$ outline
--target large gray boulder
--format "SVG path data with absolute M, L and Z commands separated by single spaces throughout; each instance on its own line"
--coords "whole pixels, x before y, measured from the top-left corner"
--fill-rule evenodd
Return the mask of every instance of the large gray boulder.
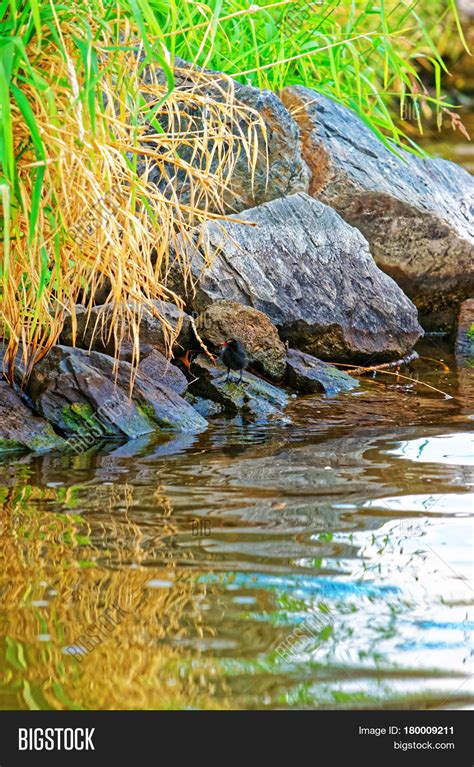
M 28 385 L 28 392 L 38 412 L 52 423 L 66 436 L 92 443 L 98 439 L 108 437 L 135 437 L 161 430 L 200 431 L 207 427 L 207 423 L 176 391 L 163 385 L 159 380 L 150 378 L 145 374 L 137 373 L 131 399 L 130 388 L 132 366 L 122 360 L 114 371 L 114 359 L 104 354 L 58 345 L 34 367 Z
M 188 385 L 186 377 L 183 373 L 177 366 L 172 364 L 163 354 L 156 349 L 153 349 L 142 357 L 138 366 L 138 372 L 140 376 L 146 376 L 156 383 L 158 383 L 182 396 L 185 394 Z
M 180 104 L 180 129 L 183 139 L 178 151 L 181 159 L 207 168 L 208 157 L 195 152 L 191 136 L 205 133 L 206 110 L 198 105 L 208 103 L 208 98 L 223 104 L 222 119 L 230 128 L 228 103 L 236 103 L 247 110 L 247 115 L 231 128 L 235 138 L 234 166 L 230 185 L 225 194 L 223 209 L 227 212 L 237 212 L 264 202 L 300 191 L 307 191 L 309 182 L 309 171 L 301 153 L 298 125 L 281 101 L 273 92 L 259 89 L 239 83 L 222 73 L 190 68 L 190 64 L 175 57 L 175 97 L 182 91 L 188 95 Z M 155 182 L 166 195 L 178 197 L 181 204 L 188 204 L 190 200 L 190 189 L 188 173 L 184 169 L 176 170 L 176 166 L 165 162 L 161 156 L 158 162 L 150 166 L 148 173 L 149 179 Z M 244 149 L 244 143 L 248 138 L 248 122 L 257 125 L 260 117 L 266 129 L 257 128 L 258 142 L 258 151 L 249 158 Z M 222 131 L 218 131 L 214 144 L 210 141 L 209 146 L 216 159 L 210 165 L 213 170 L 222 155 Z M 169 128 L 165 115 L 159 117 L 164 131 Z M 153 74 L 164 83 L 166 76 L 159 70 Z M 210 207 L 220 207 L 209 197 L 208 202 Z M 149 76 L 145 70 L 144 77 L 146 83 Z M 154 128 L 150 126 L 150 133 L 157 133 Z M 194 99 L 189 100 L 190 93 L 194 93 Z M 193 199 L 194 206 L 200 200 Z
M 188 298 L 195 309 L 202 310 L 216 300 L 229 299 L 251 306 L 265 313 L 278 328 L 282 337 L 292 346 L 321 358 L 346 361 L 399 358 L 409 351 L 422 334 L 415 307 L 393 280 L 379 269 L 371 256 L 367 242 L 358 229 L 351 227 L 331 208 L 305 194 L 298 194 L 264 204 L 223 222 L 205 224 L 191 249 L 192 269 L 195 277 L 202 275 L 197 292 Z M 210 269 L 203 271 L 202 247 L 216 254 Z
M 473 293 L 474 285 L 474 180 L 468 172 L 453 163 L 439 159 L 425 159 L 399 149 L 396 154 L 384 145 L 354 112 L 326 97 L 302 86 L 292 86 L 283 90 L 281 97 L 299 123 L 304 157 L 311 170 L 310 194 L 335 208 L 347 222 L 359 229 L 369 242 L 372 255 L 381 269 L 392 276 L 419 308 L 423 325 L 428 329 L 452 325 L 460 302 Z
M 22 401 L 16 392 L 4 381 L 0 381 L 0 452 L 19 450 L 29 450 L 41 453 L 56 449 L 60 449 L 65 446 L 65 442 L 53 430 L 50 424 L 43 419 L 35 415 Z

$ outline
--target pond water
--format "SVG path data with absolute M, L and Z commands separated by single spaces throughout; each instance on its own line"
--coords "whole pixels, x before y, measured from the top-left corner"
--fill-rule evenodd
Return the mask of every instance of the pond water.
M 4 456 L 0 464 L 1 537 L 0 556 L 0 708 L 400 708 L 472 708 L 474 697 L 472 654 L 473 613 L 473 468 L 474 367 L 457 367 L 447 347 L 436 337 L 423 342 L 412 375 L 449 394 L 451 398 L 396 376 L 380 375 L 366 380 L 358 390 L 332 399 L 317 395 L 293 400 L 289 409 L 293 425 L 248 425 L 216 419 L 205 434 L 152 443 L 109 444 L 80 455 Z

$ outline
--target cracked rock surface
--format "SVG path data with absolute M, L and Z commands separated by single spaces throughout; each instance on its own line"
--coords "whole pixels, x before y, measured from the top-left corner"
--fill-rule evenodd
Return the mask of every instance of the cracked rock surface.
M 278 328 L 281 337 L 293 347 L 324 359 L 346 361 L 373 359 L 386 360 L 401 357 L 411 349 L 423 332 L 418 322 L 416 308 L 392 279 L 378 268 L 370 253 L 368 243 L 358 229 L 350 226 L 331 208 L 305 194 L 298 194 L 266 203 L 222 222 L 205 224 L 191 249 L 192 269 L 197 278 L 203 271 L 202 247 L 218 254 L 199 282 L 197 293 L 189 297 L 194 309 L 201 311 L 217 300 L 230 299 L 264 312 Z
M 139 371 L 136 376 L 132 397 L 130 400 L 130 385 L 131 365 L 121 360 L 115 373 L 113 359 L 99 352 L 82 350 L 59 345 L 34 367 L 27 389 L 37 411 L 68 437 L 73 436 L 95 439 L 106 437 L 135 437 L 161 430 L 198 431 L 207 428 L 207 422 L 173 389 Z
M 303 155 L 311 171 L 309 193 L 337 210 L 346 221 L 360 230 L 369 243 L 372 255 L 380 268 L 393 277 L 419 308 L 423 326 L 428 329 L 450 326 L 454 320 L 460 303 L 474 292 L 474 180 L 468 172 L 454 163 L 440 159 L 423 158 L 397 148 L 398 156 L 383 144 L 353 111 L 304 86 L 292 86 L 283 90 L 281 98 L 299 124 Z

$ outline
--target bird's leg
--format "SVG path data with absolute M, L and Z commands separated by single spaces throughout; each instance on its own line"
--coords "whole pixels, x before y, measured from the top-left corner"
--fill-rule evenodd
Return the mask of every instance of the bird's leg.
M 242 382 L 242 374 L 243 372 L 241 368 L 240 372 L 240 376 L 238 382 L 238 384 L 241 384 Z
M 227 372 L 226 383 L 228 383 L 229 382 L 230 368 L 227 368 Z

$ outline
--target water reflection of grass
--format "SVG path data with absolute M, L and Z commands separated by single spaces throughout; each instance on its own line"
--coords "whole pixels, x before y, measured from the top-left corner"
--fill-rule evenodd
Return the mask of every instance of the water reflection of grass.
M 188 668 L 185 675 L 176 671 L 184 653 L 166 641 L 171 634 L 175 640 L 190 633 L 205 636 L 201 613 L 193 597 L 195 577 L 189 570 L 176 570 L 171 548 L 165 544 L 177 530 L 171 520 L 169 502 L 163 497 L 161 540 L 167 554 L 163 565 L 158 538 L 154 533 L 151 548 L 146 534 L 123 513 L 118 518 L 112 514 L 91 526 L 86 518 L 74 513 L 52 514 L 37 509 L 34 505 L 58 501 L 57 489 L 26 486 L 3 493 L 0 566 L 3 575 L 1 663 L 2 707 L 25 708 L 137 708 L 188 707 L 191 699 L 203 708 L 211 706 L 212 686 L 203 685 L 199 670 Z M 131 613 L 131 618 L 118 625 L 112 636 L 88 655 L 80 666 L 64 653 L 64 648 L 102 616 L 105 607 L 115 603 Z M 154 579 L 172 580 L 172 588 L 149 588 L 150 570 L 140 565 L 154 557 L 159 568 L 153 570 Z M 122 503 L 133 505 L 133 487 L 111 489 L 114 506 L 120 493 Z
M 101 708 L 361 707 L 425 707 L 471 701 L 465 680 L 465 610 L 473 597 L 457 579 L 445 580 L 446 568 L 423 544 L 429 531 L 438 533 L 428 543 L 465 541 L 446 508 L 428 515 L 425 504 L 415 510 L 405 502 L 428 491 L 452 499 L 466 489 L 455 449 L 452 464 L 423 463 L 398 454 L 397 447 L 439 440 L 447 431 L 437 424 L 441 413 L 447 421 L 459 412 L 459 403 L 436 401 L 436 411 L 423 406 L 423 421 L 404 416 L 409 397 L 402 397 L 402 409 L 383 415 L 388 399 L 380 397 L 380 425 L 367 424 L 367 413 L 375 410 L 372 393 L 348 403 L 332 402 L 330 418 L 318 412 L 322 400 L 304 401 L 313 413 L 308 430 L 295 432 L 295 441 L 289 444 L 287 434 L 271 433 L 267 439 L 242 441 L 242 433 L 236 428 L 229 443 L 221 426 L 173 454 L 154 447 L 91 451 L 88 455 L 34 459 L 18 456 L 1 475 L 0 494 L 3 509 L 0 548 L 2 620 L 1 669 L 0 705 L 4 707 Z M 62 651 L 113 602 L 128 606 L 132 615 L 79 665 Z M 332 636 L 305 645 L 287 665 L 272 652 L 320 603 L 331 609 Z M 210 521 L 211 537 L 199 540 L 192 535 L 192 521 L 198 519 Z M 405 499 L 393 509 L 380 507 L 380 499 Z M 465 428 L 465 419 L 450 434 L 451 448 Z M 453 552 L 439 550 L 449 563 Z
M 178 519 L 173 516 L 171 504 L 159 487 L 156 491 L 156 514 L 161 525 L 135 524 L 132 512 L 136 499 L 135 488 L 125 484 L 110 486 L 111 499 L 120 512 L 107 513 L 105 485 L 101 489 L 102 514 L 90 521 L 76 512 L 51 514 L 37 505 L 56 501 L 57 488 L 15 490 L 5 494 L 1 533 L 0 564 L 3 575 L 3 599 L 1 657 L 1 706 L 16 708 L 112 708 L 171 708 L 294 707 L 349 708 L 423 706 L 441 701 L 435 680 L 443 677 L 443 672 L 425 668 L 395 668 L 380 651 L 380 644 L 397 636 L 397 619 L 403 610 L 395 594 L 390 598 L 379 595 L 380 621 L 366 637 L 365 657 L 349 654 L 354 628 L 353 617 L 364 606 L 342 589 L 338 599 L 323 600 L 286 579 L 282 585 L 253 582 L 262 613 L 240 610 L 239 657 L 212 656 L 209 639 L 224 640 L 235 620 L 222 591 L 227 586 L 244 587 L 234 575 L 219 572 L 209 577 L 180 564 Z M 325 638 L 323 651 L 315 662 L 314 650 L 320 638 L 286 665 L 270 650 L 294 628 L 295 615 L 305 616 L 319 602 L 336 618 L 334 633 Z M 111 637 L 91 652 L 80 666 L 64 654 L 64 648 L 102 615 L 106 606 L 116 602 L 131 612 L 130 618 L 119 624 Z M 200 609 L 202 596 L 212 603 L 211 617 Z M 149 588 L 150 577 L 169 588 Z M 368 586 L 366 608 L 376 596 Z M 201 652 L 196 641 L 200 636 L 208 649 Z M 433 680 L 433 693 L 427 693 L 427 681 Z M 39 641 L 39 635 L 49 635 L 49 641 Z M 356 649 L 361 637 L 354 637 Z

